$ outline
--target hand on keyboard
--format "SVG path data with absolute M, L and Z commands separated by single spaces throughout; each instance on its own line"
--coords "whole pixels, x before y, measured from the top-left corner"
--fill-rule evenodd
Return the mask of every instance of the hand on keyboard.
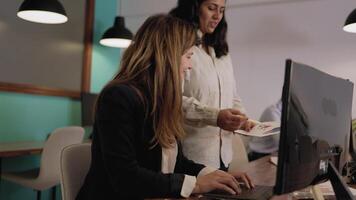
M 209 199 L 233 199 L 240 200 L 238 199 L 251 200 L 266 200 L 273 196 L 273 187 L 269 186 L 261 186 L 259 185 L 251 189 L 243 188 L 242 189 L 241 193 L 235 195 L 227 193 L 223 191 L 219 190 L 215 190 L 211 192 L 202 195 L 205 197 Z
M 208 193 L 215 194 L 228 195 L 232 195 L 230 193 L 224 190 L 218 189 L 216 189 Z M 241 189 L 243 188 L 239 188 L 239 191 L 236 193 L 239 194 L 244 190 L 250 190 L 246 188 Z
M 193 193 L 204 193 L 212 191 L 212 190 L 217 189 L 226 191 L 226 193 L 235 194 L 240 192 L 239 184 L 234 176 L 226 172 L 220 170 L 216 170 L 216 171 L 210 173 L 203 176 L 201 176 L 197 177 L 197 180 L 195 188 L 193 189 Z

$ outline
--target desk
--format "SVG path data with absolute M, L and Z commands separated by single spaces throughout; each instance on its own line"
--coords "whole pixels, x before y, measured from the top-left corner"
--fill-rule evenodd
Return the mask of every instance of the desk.
M 270 157 L 271 156 L 266 156 L 259 159 L 258 159 L 238 168 L 239 171 L 242 171 L 247 173 L 253 181 L 254 184 L 258 185 L 262 185 L 273 186 L 275 185 L 277 169 L 277 166 L 273 164 L 269 161 Z
M 260 185 L 273 186 L 275 185 L 277 169 L 277 166 L 273 164 L 268 160 L 270 160 L 270 156 L 266 156 L 251 162 L 243 166 L 239 167 L 238 171 L 242 171 L 247 173 L 253 181 L 254 185 Z M 279 196 L 275 196 L 270 200 L 283 200 L 292 199 L 287 195 L 283 195 Z
M 253 181 L 254 184 L 259 185 L 274 186 L 275 184 L 277 170 L 277 166 L 271 163 L 270 160 L 270 156 L 266 156 L 264 157 L 259 159 L 251 162 L 243 166 L 239 166 L 238 170 L 241 171 L 246 172 L 250 177 Z M 287 195 L 274 196 L 270 199 L 273 200 L 295 200 L 295 198 L 290 196 L 291 195 L 285 194 Z M 197 196 L 188 198 L 190 200 L 206 200 L 205 198 Z M 325 196 L 323 197 L 327 200 L 336 200 L 335 196 Z M 350 185 L 351 187 L 356 188 L 356 185 Z M 159 199 L 162 200 L 168 200 L 166 199 Z
M 240 166 L 238 170 L 241 171 L 246 172 L 250 177 L 253 181 L 254 184 L 259 185 L 274 186 L 275 184 L 276 177 L 277 167 L 269 161 L 270 157 L 271 156 L 267 156 L 251 162 L 243 166 Z M 283 195 L 279 196 L 275 196 L 270 200 L 287 200 L 291 198 L 286 195 Z M 204 198 L 194 197 L 190 197 L 189 200 L 204 200 Z
M 29 141 L 27 142 L 14 142 L 4 143 L 0 143 L 0 176 L 1 176 L 2 168 L 2 158 L 11 157 L 21 156 L 26 155 L 40 154 L 42 152 L 44 145 L 45 141 Z M 0 178 L 1 181 L 1 177 Z

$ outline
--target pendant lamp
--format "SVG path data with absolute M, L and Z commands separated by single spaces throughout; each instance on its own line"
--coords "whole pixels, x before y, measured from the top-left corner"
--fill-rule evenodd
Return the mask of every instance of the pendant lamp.
M 57 0 L 25 0 L 21 5 L 17 13 L 17 16 L 25 20 L 38 23 L 51 24 L 58 24 L 65 23 L 68 19 L 65 12 L 64 8 L 61 3 Z
M 350 14 L 346 20 L 345 25 L 344 24 L 343 30 L 347 32 L 356 33 L 356 9 L 354 9 Z
M 125 24 L 124 17 L 118 15 L 115 19 L 113 27 L 110 27 L 103 35 L 100 41 L 100 44 L 111 47 L 123 48 L 127 48 L 130 45 L 133 35 L 130 30 L 128 30 L 125 26 Z

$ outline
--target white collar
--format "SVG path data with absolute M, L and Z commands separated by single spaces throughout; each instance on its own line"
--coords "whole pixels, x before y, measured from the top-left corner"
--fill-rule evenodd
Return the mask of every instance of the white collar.
M 214 48 L 210 46 L 208 46 L 209 55 L 213 58 L 217 57 L 216 56 Z M 199 28 L 197 31 L 197 37 L 201 40 L 202 40 L 203 34 L 201 30 Z M 201 49 L 203 49 L 203 47 L 201 43 L 198 47 Z

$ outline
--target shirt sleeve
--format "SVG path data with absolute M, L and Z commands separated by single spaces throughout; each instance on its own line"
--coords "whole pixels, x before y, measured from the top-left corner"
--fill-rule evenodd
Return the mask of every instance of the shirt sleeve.
M 186 123 L 192 126 L 196 126 L 198 127 L 206 125 L 217 126 L 217 119 L 219 111 L 219 109 L 207 106 L 203 104 L 193 97 L 191 97 L 183 96 L 183 108 L 185 120 Z
M 190 196 L 194 189 L 196 182 L 196 178 L 195 176 L 185 175 L 181 191 L 180 195 L 185 198 L 188 198 Z
M 196 178 L 195 176 L 185 175 L 184 181 L 182 186 L 181 195 L 183 197 L 188 198 L 191 194 L 194 189 L 196 182 Z M 217 170 L 217 169 L 210 167 L 207 166 L 201 170 L 197 176 L 198 177 L 206 175 Z

